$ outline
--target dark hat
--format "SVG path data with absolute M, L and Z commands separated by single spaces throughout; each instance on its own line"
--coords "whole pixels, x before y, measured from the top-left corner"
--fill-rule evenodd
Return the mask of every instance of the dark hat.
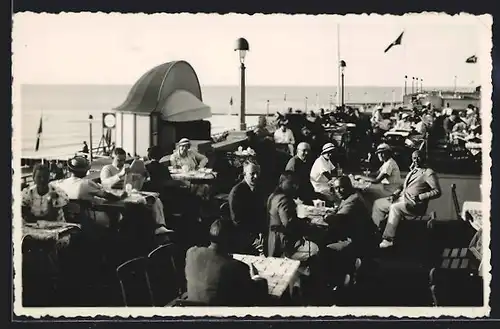
M 76 156 L 73 158 L 68 160 L 68 167 L 69 171 L 74 172 L 87 172 L 90 168 L 89 161 L 88 163 L 87 159 L 81 156 Z

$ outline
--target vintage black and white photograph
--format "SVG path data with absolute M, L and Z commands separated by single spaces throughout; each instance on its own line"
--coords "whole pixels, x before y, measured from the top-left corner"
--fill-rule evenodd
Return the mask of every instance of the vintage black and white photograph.
M 13 15 L 13 174 L 14 314 L 32 316 L 240 316 L 324 316 L 335 315 L 417 317 L 443 315 L 477 317 L 489 315 L 490 274 L 491 104 L 491 15 L 427 13 L 396 15 L 298 15 L 188 14 L 20 13 Z

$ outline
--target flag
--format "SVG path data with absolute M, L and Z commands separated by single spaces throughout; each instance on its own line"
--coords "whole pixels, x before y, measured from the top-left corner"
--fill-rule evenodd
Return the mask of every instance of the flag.
M 231 97 L 229 103 L 231 107 L 233 104 L 233 98 Z
M 35 151 L 37 151 L 39 150 L 41 135 L 43 130 L 42 125 L 42 115 L 40 118 L 39 125 L 37 133 L 37 139 L 35 149 Z
M 402 32 L 395 41 L 390 44 L 384 51 L 384 53 L 388 52 L 392 47 L 397 45 L 401 45 L 402 41 L 402 39 L 404 32 Z
M 478 56 L 475 55 L 471 56 L 466 59 L 466 63 L 476 63 L 477 61 L 477 57 Z

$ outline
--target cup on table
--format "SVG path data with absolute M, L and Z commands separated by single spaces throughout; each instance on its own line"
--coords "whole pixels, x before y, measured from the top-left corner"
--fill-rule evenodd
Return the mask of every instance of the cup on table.
M 133 189 L 132 184 L 128 183 L 125 186 L 125 192 L 129 195 L 130 195 Z
M 313 203 L 314 207 L 321 208 L 321 207 L 325 207 L 326 204 L 325 201 L 317 199 L 312 201 L 314 202 Z

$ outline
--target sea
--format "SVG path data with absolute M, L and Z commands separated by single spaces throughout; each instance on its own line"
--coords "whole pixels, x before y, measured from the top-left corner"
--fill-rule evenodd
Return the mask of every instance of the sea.
M 70 156 L 81 149 L 84 141 L 89 141 L 89 115 L 93 115 L 92 134 L 93 147 L 99 145 L 103 134 L 102 112 L 110 112 L 124 102 L 131 88 L 131 85 L 43 85 L 25 84 L 20 87 L 20 101 L 14 104 L 14 111 L 21 111 L 21 124 L 13 128 L 20 131 L 20 139 L 21 149 L 21 157 L 26 158 L 66 154 Z M 329 109 L 331 103 L 336 104 L 336 87 L 292 86 L 246 86 L 246 111 L 248 115 L 246 121 L 248 126 L 256 124 L 259 114 L 273 114 L 277 112 L 284 113 L 289 106 L 295 110 L 310 111 L 317 111 L 321 108 Z M 238 128 L 239 122 L 237 114 L 239 110 L 239 86 L 202 86 L 202 94 L 203 102 L 211 107 L 212 111 L 212 134 Z M 389 103 L 402 101 L 403 87 L 375 87 L 345 86 L 345 103 L 359 104 L 384 102 Z M 36 140 L 41 117 L 43 126 L 39 150 L 35 151 Z

